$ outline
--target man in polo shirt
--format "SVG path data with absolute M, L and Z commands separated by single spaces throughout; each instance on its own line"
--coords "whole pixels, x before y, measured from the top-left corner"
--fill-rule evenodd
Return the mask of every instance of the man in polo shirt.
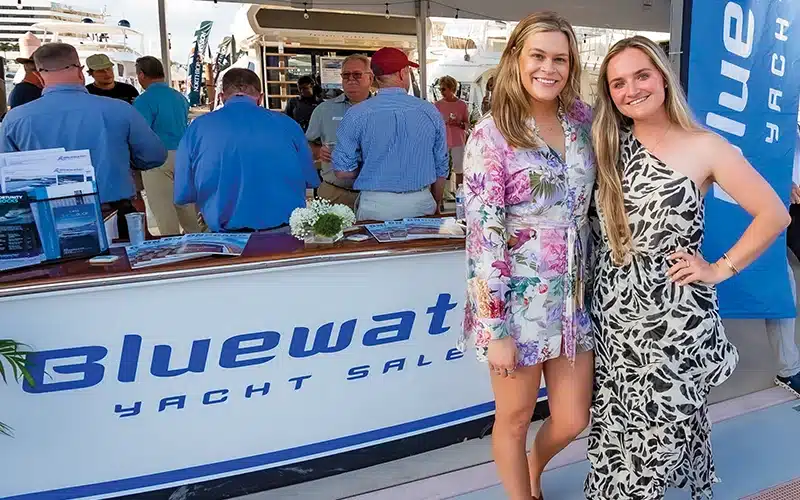
M 449 168 L 449 161 L 444 121 L 434 105 L 408 94 L 411 77 L 409 67 L 419 67 L 410 61 L 402 51 L 392 48 L 382 48 L 374 54 L 371 60 L 371 68 L 379 88 L 377 95 L 353 107 L 346 113 L 338 130 L 336 146 L 333 155 L 333 167 L 339 179 L 355 179 L 354 188 L 361 191 L 357 204 L 357 219 L 362 220 L 392 220 L 438 213 Z
M 167 162 L 160 167 L 142 173 L 142 179 L 147 198 L 147 205 L 151 212 L 161 235 L 173 235 L 180 234 L 182 228 L 184 233 L 192 233 L 201 232 L 197 211 L 194 204 L 175 205 L 173 201 L 174 191 L 174 169 L 175 153 L 188 125 L 189 104 L 184 96 L 166 84 L 164 69 L 160 60 L 151 56 L 146 56 L 136 60 L 136 69 L 139 82 L 146 91 L 134 101 L 134 106 L 160 138 L 168 151 Z
M 131 168 L 145 170 L 158 167 L 166 162 L 167 152 L 158 136 L 152 131 L 139 113 L 131 106 L 117 100 L 106 99 L 90 95 L 85 87 L 85 80 L 77 50 L 70 45 L 61 43 L 43 44 L 34 54 L 34 60 L 45 84 L 42 97 L 25 105 L 9 110 L 0 129 L 0 152 L 11 152 L 58 148 L 62 147 L 69 151 L 89 149 L 95 171 L 99 197 L 105 208 L 118 211 L 118 229 L 122 239 L 128 238 L 124 214 L 136 211 L 131 201 L 135 193 Z
M 331 202 L 344 204 L 354 209 L 358 192 L 353 189 L 353 179 L 339 179 L 333 170 L 331 154 L 335 147 L 337 130 L 346 112 L 353 106 L 369 98 L 371 85 L 373 81 L 369 58 L 363 55 L 350 55 L 343 61 L 341 71 L 343 94 L 336 98 L 320 104 L 313 112 L 306 136 L 316 157 L 322 161 L 321 173 L 322 183 L 317 192 L 318 196 Z
M 247 69 L 233 68 L 224 75 L 222 92 L 223 108 L 195 119 L 189 127 L 180 144 L 176 155 L 174 203 L 179 204 L 195 203 L 212 232 L 286 231 L 290 215 L 294 209 L 306 206 L 306 187 L 319 187 L 319 177 L 314 167 L 312 154 L 300 126 L 285 114 L 267 110 L 260 105 L 263 101 L 261 82 L 255 73 Z

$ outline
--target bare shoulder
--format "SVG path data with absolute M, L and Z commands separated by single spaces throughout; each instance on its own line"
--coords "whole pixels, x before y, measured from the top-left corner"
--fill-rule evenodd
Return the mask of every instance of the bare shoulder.
M 696 131 L 682 131 L 683 136 L 681 139 L 686 146 L 686 148 L 710 166 L 720 162 L 730 161 L 731 157 L 741 156 L 739 150 L 723 137 L 716 133 L 705 130 L 698 130 Z

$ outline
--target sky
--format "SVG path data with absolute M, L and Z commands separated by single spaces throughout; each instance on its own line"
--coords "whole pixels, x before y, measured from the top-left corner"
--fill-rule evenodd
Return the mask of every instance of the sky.
M 216 54 L 216 47 L 224 36 L 230 35 L 230 27 L 241 4 L 222 2 L 215 4 L 209 1 L 183 0 L 166 0 L 167 8 L 167 28 L 172 40 L 172 59 L 177 62 L 185 63 L 194 42 L 194 32 L 202 21 L 209 20 L 214 22 L 210 39 L 212 52 Z M 121 19 L 128 19 L 132 28 L 145 34 L 144 51 L 156 56 L 160 55 L 157 0 L 60 0 L 61 2 L 76 8 L 82 7 L 99 11 L 106 7 L 109 23 L 115 24 Z

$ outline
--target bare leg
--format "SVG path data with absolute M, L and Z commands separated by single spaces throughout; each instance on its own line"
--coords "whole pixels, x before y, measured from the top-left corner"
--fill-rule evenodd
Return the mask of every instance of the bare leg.
M 577 354 L 573 368 L 567 358 L 563 356 L 545 362 L 543 370 L 548 394 L 548 400 L 551 416 L 544 423 L 537 433 L 529 458 L 530 481 L 532 494 L 538 497 L 541 496 L 541 476 L 549 461 L 575 439 L 588 425 L 593 383 L 594 364 L 592 351 Z
M 528 464 L 526 457 L 526 439 L 541 380 L 542 365 L 529 367 L 518 367 L 513 374 L 513 378 L 501 376 L 490 370 L 492 387 L 495 395 L 496 411 L 492 437 L 493 454 L 500 478 L 510 500 L 531 500 L 531 495 Z

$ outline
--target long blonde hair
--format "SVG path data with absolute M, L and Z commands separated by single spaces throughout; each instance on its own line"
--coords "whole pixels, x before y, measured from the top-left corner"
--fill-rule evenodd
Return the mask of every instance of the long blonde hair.
M 698 131 L 702 130 L 692 116 L 678 77 L 672 69 L 662 48 L 654 42 L 644 36 L 636 36 L 618 41 L 610 50 L 601 66 L 598 81 L 598 94 L 595 106 L 592 130 L 593 143 L 598 164 L 598 193 L 597 204 L 603 215 L 604 224 L 614 262 L 621 265 L 632 249 L 632 234 L 624 204 L 622 184 L 622 167 L 620 155 L 620 138 L 622 129 L 631 127 L 633 121 L 618 110 L 611 97 L 608 79 L 608 68 L 611 61 L 626 49 L 638 49 L 648 56 L 663 77 L 666 85 L 665 94 L 665 106 L 668 118 L 676 126 L 687 131 Z
M 518 24 L 512 33 L 504 50 L 496 72 L 491 107 L 491 114 L 497 127 L 510 146 L 518 148 L 536 148 L 539 144 L 534 132 L 527 124 L 527 119 L 531 113 L 531 98 L 524 87 L 519 69 L 519 56 L 527 38 L 537 33 L 548 32 L 560 32 L 566 35 L 569 45 L 569 74 L 567 83 L 560 97 L 565 112 L 571 111 L 574 104 L 580 97 L 581 66 L 577 41 L 573 28 L 567 20 L 553 12 L 542 12 L 529 15 Z

